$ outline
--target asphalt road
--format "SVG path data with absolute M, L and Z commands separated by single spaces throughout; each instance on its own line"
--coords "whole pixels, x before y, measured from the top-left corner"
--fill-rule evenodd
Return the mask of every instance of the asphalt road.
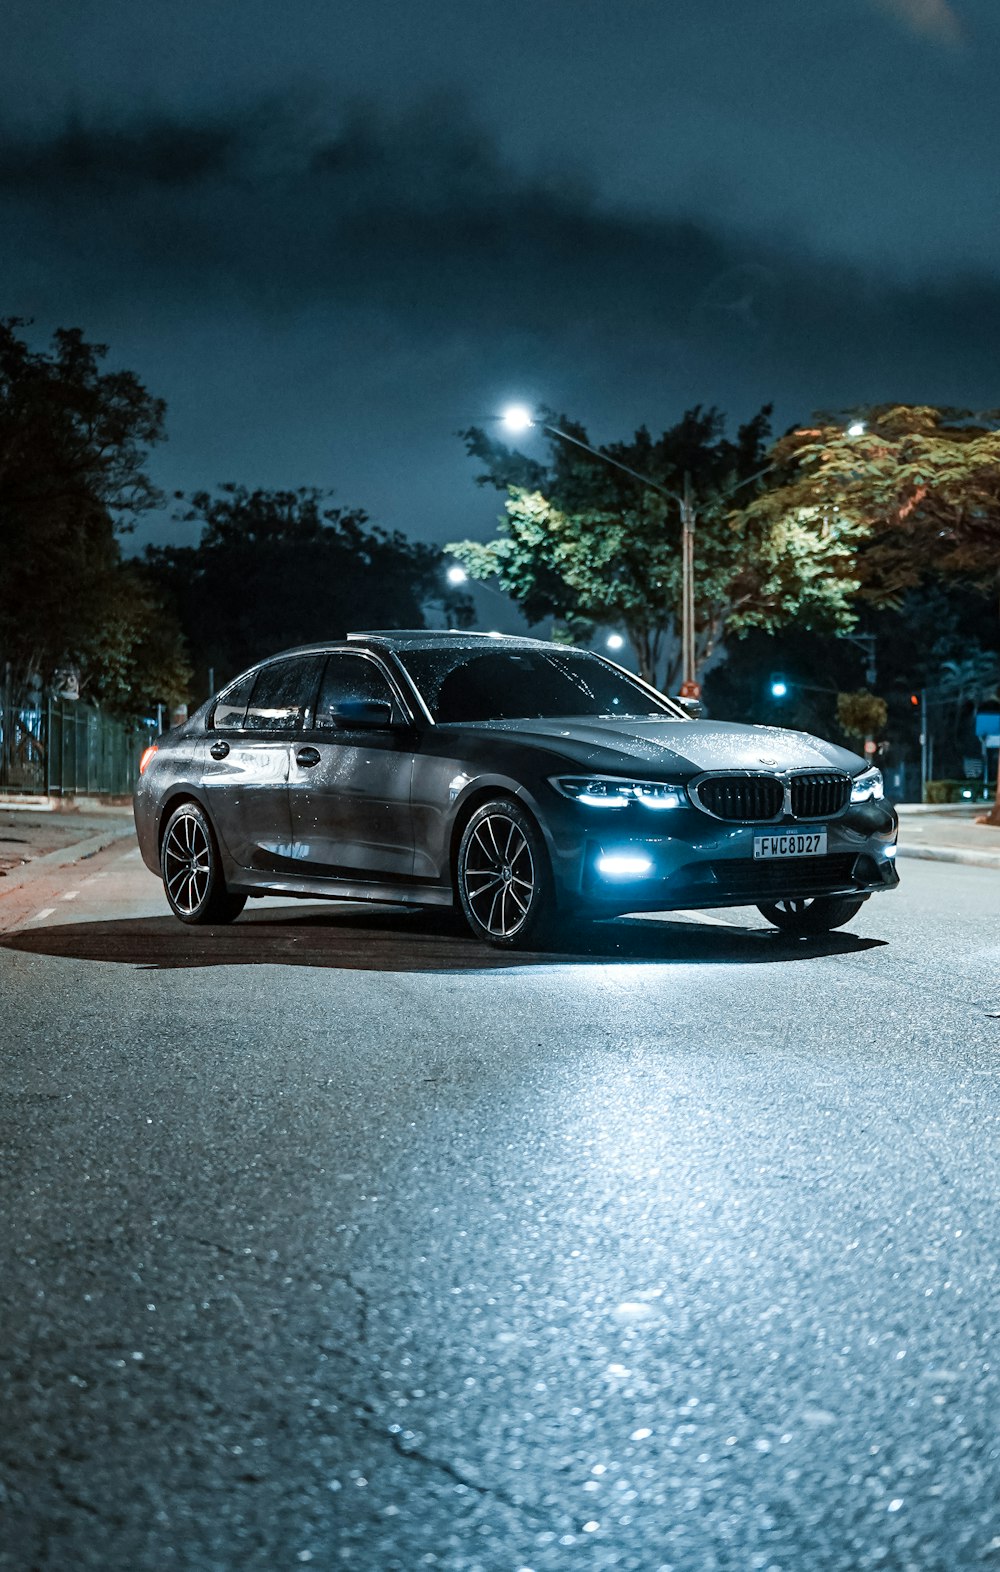
M 1000 1567 L 997 1064 L 1000 1057 L 1000 874 L 987 869 L 907 861 L 900 892 L 873 899 L 848 931 L 821 941 L 785 941 L 745 911 L 617 924 L 576 955 L 495 956 L 439 917 L 272 903 L 218 932 L 187 931 L 169 917 L 157 886 L 124 842 L 79 865 L 44 874 L 0 899 L 0 1035 L 4 1040 L 0 1567 L 145 1572 L 318 1568 L 661 1572 L 850 1572 Z

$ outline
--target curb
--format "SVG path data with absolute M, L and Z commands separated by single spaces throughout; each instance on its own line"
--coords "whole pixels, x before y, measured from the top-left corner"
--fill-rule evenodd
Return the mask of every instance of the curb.
M 935 846 L 911 846 L 900 844 L 898 848 L 898 856 L 1000 869 L 1000 853 Z
M 43 871 L 89 858 L 117 841 L 135 834 L 134 823 L 130 821 L 118 827 L 111 827 L 74 844 L 53 851 L 32 859 L 21 867 L 10 872 L 0 880 L 0 898 L 8 892 L 30 882 L 36 871 Z
M 937 804 L 929 803 L 893 803 L 896 813 L 901 816 L 922 815 L 962 817 L 973 816 L 989 809 L 993 802 L 993 797 L 964 801 L 960 803 Z

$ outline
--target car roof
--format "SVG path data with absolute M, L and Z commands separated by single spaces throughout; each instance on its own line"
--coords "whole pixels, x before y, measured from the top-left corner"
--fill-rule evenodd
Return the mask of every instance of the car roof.
M 485 643 L 507 647 L 554 648 L 550 642 L 517 635 L 438 629 L 398 629 L 349 632 L 346 639 L 337 639 L 301 646 L 278 652 L 271 659 L 286 655 L 323 652 L 360 646 L 397 651 L 431 648 L 460 650 L 481 647 Z

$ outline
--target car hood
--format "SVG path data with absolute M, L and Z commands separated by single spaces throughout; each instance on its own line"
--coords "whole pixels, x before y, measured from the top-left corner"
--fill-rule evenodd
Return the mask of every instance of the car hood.
M 748 770 L 836 769 L 856 774 L 866 762 L 853 752 L 805 733 L 773 727 L 709 721 L 681 721 L 650 719 L 556 719 L 485 723 L 474 728 L 543 748 L 573 765 L 589 770 L 621 774 L 625 770 L 644 770 L 657 778 L 686 777 L 708 770 Z

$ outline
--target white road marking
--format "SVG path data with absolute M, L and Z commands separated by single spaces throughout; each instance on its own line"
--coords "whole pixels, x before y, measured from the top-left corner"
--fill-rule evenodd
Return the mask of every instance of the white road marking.
M 28 920 L 31 922 L 38 922 L 43 920 L 54 913 L 55 908 L 45 908 L 35 913 L 33 917 Z
M 731 922 L 729 920 L 704 911 L 686 909 L 673 911 L 657 915 L 660 920 L 667 921 L 681 919 L 705 924 L 732 927 L 741 927 L 745 924 Z
M 138 858 L 140 855 L 140 850 L 136 848 L 121 856 L 118 860 L 121 861 L 129 860 Z
M 68 901 L 77 898 L 80 891 L 74 890 L 64 894 L 61 899 Z

